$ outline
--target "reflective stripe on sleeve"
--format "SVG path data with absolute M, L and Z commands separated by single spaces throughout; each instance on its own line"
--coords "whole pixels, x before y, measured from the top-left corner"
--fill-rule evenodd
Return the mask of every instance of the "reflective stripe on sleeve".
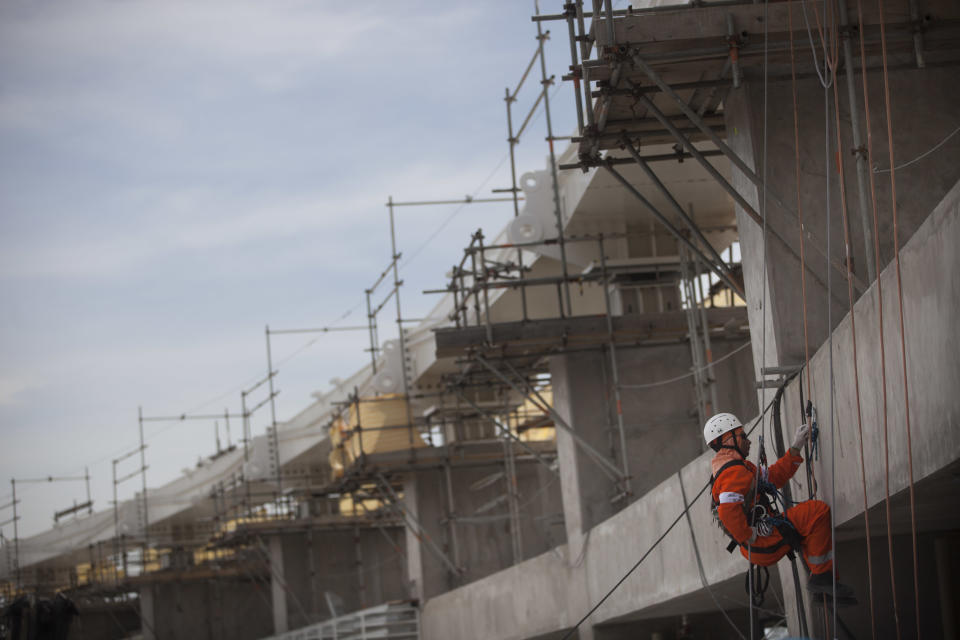
M 719 495 L 719 504 L 731 503 L 744 502 L 743 494 L 738 493 L 734 492 L 721 492 Z
M 807 559 L 810 564 L 821 564 L 827 562 L 828 560 L 832 560 L 833 556 L 832 550 L 821 556 L 807 556 Z

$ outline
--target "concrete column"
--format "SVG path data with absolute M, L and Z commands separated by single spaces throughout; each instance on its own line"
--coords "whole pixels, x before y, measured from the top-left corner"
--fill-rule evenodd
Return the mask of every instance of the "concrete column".
M 607 391 L 602 384 L 604 377 L 602 355 L 598 352 L 561 355 L 551 358 L 550 364 L 554 409 L 579 435 L 597 450 L 605 453 L 609 452 Z M 580 556 L 585 532 L 614 513 L 610 499 L 615 490 L 614 483 L 590 456 L 585 453 L 567 431 L 557 427 L 557 449 L 566 533 L 571 563 Z
M 281 536 L 271 536 L 269 543 L 269 548 L 271 575 L 271 593 L 274 633 L 278 634 L 288 631 L 288 619 L 287 600 L 285 586 L 285 574 L 283 556 L 283 542 Z
M 155 608 L 154 589 L 152 585 L 145 585 L 141 587 L 139 594 L 141 622 L 141 627 L 144 640 L 159 640 L 156 631 L 156 623 Z
M 404 528 L 407 563 L 407 578 L 410 598 L 423 601 L 424 597 L 424 572 L 422 552 L 420 540 L 412 528 L 408 526 Z M 404 493 L 403 498 L 404 506 L 412 516 L 419 520 L 417 474 L 411 473 L 405 477 L 403 488 Z

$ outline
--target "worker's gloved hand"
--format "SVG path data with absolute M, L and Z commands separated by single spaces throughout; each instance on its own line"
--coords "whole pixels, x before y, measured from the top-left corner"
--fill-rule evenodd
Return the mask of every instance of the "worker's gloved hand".
M 758 536 L 758 531 L 756 527 L 750 527 L 751 533 L 751 535 L 746 542 L 747 544 L 751 544 L 756 541 L 756 540 Z
M 772 535 L 774 530 L 774 526 L 772 522 L 768 519 L 764 518 L 757 523 L 755 530 L 758 536 L 767 536 Z
M 799 451 L 807 439 L 810 428 L 808 424 L 802 424 L 797 429 L 795 437 L 791 446 L 791 448 Z

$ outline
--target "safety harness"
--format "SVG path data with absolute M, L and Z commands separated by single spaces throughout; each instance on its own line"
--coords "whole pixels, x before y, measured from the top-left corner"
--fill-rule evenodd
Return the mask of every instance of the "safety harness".
M 743 508 L 749 525 L 756 528 L 763 535 L 769 535 L 775 529 L 781 533 L 781 540 L 773 545 L 759 546 L 746 543 L 739 543 L 725 527 L 719 517 L 719 504 L 713 496 L 712 487 L 723 472 L 733 466 L 747 467 L 742 459 L 726 462 L 710 479 L 711 493 L 711 509 L 714 520 L 730 539 L 726 549 L 731 553 L 739 546 L 749 550 L 753 554 L 773 554 L 785 546 L 791 547 L 787 554 L 791 561 L 794 557 L 793 552 L 801 549 L 802 538 L 790 522 L 778 509 L 776 505 L 777 492 L 771 483 L 763 481 L 756 483 L 744 497 Z M 761 442 L 761 456 L 763 451 Z

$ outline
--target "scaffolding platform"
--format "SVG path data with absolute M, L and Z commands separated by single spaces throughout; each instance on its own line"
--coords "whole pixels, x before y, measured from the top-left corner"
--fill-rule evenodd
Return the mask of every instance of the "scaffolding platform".
M 435 329 L 437 358 L 464 356 L 470 349 L 495 349 L 503 355 L 523 355 L 532 351 L 536 352 L 600 346 L 610 342 L 606 315 L 584 316 L 501 323 L 454 328 Z M 619 346 L 640 346 L 661 344 L 685 339 L 688 332 L 688 324 L 686 310 L 629 314 L 612 317 L 614 342 Z M 718 307 L 705 310 L 710 330 L 720 330 L 715 339 L 742 340 L 748 336 L 746 307 Z

